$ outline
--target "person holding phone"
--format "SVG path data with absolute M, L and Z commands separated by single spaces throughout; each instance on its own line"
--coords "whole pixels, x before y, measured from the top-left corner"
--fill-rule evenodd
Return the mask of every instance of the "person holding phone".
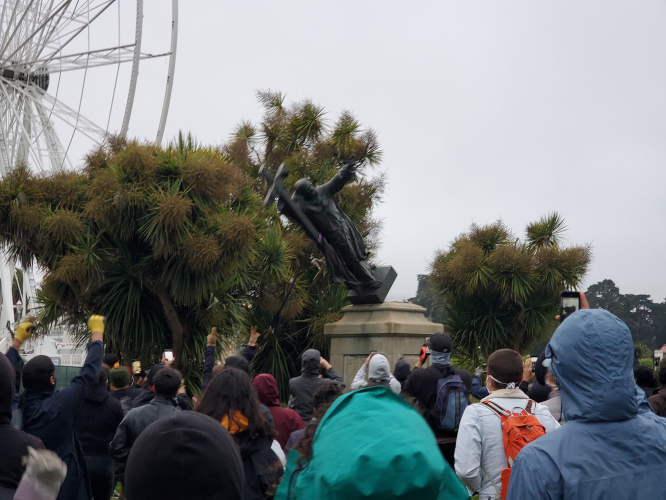
M 359 369 L 351 385 L 351 390 L 354 390 L 373 385 L 388 385 L 395 394 L 400 394 L 401 390 L 401 384 L 393 375 L 390 370 L 390 366 L 388 360 L 384 355 L 378 354 L 376 350 L 373 350 Z M 366 381 L 366 374 L 368 379 Z

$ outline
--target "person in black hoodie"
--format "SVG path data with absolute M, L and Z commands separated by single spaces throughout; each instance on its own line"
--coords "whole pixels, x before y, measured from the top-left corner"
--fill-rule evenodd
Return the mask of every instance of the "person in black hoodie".
M 110 396 L 119 401 L 125 415 L 132 407 L 133 400 L 141 394 L 142 394 L 142 389 L 134 387 L 130 387 L 131 377 L 128 370 L 123 365 L 110 370 L 108 377 L 109 381 Z
M 92 493 L 94 500 L 109 500 L 113 491 L 114 483 L 114 464 L 109 452 L 109 445 L 124 415 L 121 404 L 117 399 L 110 397 L 107 387 L 108 379 L 108 370 L 102 366 L 96 381 L 77 416 L 75 426 L 85 456 Z
M 28 455 L 28 446 L 37 449 L 43 449 L 44 445 L 39 438 L 13 428 L 10 424 L 12 416 L 12 404 L 14 396 L 14 387 L 15 372 L 11 363 L 4 354 L 0 354 L 0 478 L 0 499 L 5 493 L 9 498 L 13 498 L 13 493 L 19 485 L 25 467 L 22 463 L 22 458 Z
M 238 445 L 243 463 L 246 484 L 244 500 L 263 500 L 274 496 L 283 473 L 283 468 L 279 458 L 272 449 L 273 439 L 277 434 L 274 428 L 270 426 L 260 411 L 258 397 L 246 372 L 232 368 L 227 368 L 211 381 L 195 411 L 213 418 L 228 430 Z
M 242 462 L 235 443 L 228 431 L 212 418 L 195 412 L 174 412 L 149 426 L 138 439 L 129 456 L 126 483 L 127 500 L 244 500 L 245 480 Z
M 102 364 L 104 321 L 103 316 L 91 316 L 88 326 L 92 333 L 91 341 L 88 345 L 88 353 L 84 364 L 79 373 L 71 382 L 68 388 L 55 393 L 55 368 L 52 361 L 47 356 L 39 355 L 27 362 L 23 368 L 22 379 L 25 390 L 21 399 L 20 407 L 22 411 L 23 430 L 41 439 L 47 449 L 54 451 L 67 467 L 67 475 L 58 495 L 58 500 L 90 500 L 92 497 L 88 480 L 85 459 L 74 426 L 75 417 L 82 407 L 90 389 L 95 382 Z
M 313 411 L 313 402 L 314 394 L 320 386 L 328 382 L 328 380 L 323 378 L 318 377 L 320 367 L 324 369 L 326 377 L 331 380 L 341 389 L 345 389 L 345 384 L 340 376 L 337 374 L 328 361 L 323 358 L 318 350 L 314 349 L 307 349 L 302 356 L 302 362 L 301 375 L 290 380 L 289 385 L 290 396 L 288 404 L 288 407 L 295 410 L 306 424 L 312 419 Z

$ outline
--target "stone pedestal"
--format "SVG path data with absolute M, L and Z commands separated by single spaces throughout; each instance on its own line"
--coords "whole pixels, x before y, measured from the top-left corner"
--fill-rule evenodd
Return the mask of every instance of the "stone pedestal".
M 341 320 L 325 325 L 324 332 L 331 340 L 331 349 L 330 362 L 338 374 L 342 376 L 348 390 L 356 373 L 372 349 L 386 355 L 393 371 L 396 362 L 402 357 L 413 367 L 418 359 L 419 352 L 427 337 L 444 330 L 442 324 L 429 322 L 424 316 L 425 308 L 412 303 L 386 302 L 381 304 L 350 305 L 342 309 L 344 315 Z

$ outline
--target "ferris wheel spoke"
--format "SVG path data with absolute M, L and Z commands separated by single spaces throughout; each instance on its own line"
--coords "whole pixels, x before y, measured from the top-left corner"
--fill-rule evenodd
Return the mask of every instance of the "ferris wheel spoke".
M 72 35 L 64 42 L 60 45 L 58 49 L 45 58 L 47 63 L 59 53 L 61 53 L 63 49 L 93 22 L 109 7 L 116 1 L 114 0 L 107 0 L 104 4 L 99 7 L 99 11 L 94 14 L 94 16 L 90 17 L 80 28 L 76 29 Z
M 12 53 L 5 58 L 5 60 L 9 60 L 13 57 L 27 45 L 31 42 L 34 37 L 43 32 L 48 24 L 56 17 L 60 14 L 61 16 L 72 1 L 70 0 L 64 0 L 61 4 L 54 12 L 41 23 L 39 27 L 33 30 L 31 35 L 26 38 Z M 0 58 L 4 57 L 3 56 L 3 52 L 0 52 Z
M 10 167 L 15 162 L 19 162 L 26 161 L 29 155 L 38 164 L 42 164 L 41 159 L 37 157 L 34 149 L 30 147 L 32 143 L 31 134 L 28 129 L 32 124 L 32 112 L 28 101 L 15 94 L 16 100 L 11 99 L 13 93 L 9 93 L 4 83 L 0 79 L 0 88 L 5 93 L 6 101 L 11 109 L 12 119 L 8 128 L 9 138 L 14 140 L 14 149 L 10 158 Z
M 23 26 L 23 22 L 30 11 L 30 7 L 31 7 L 35 0 L 30 0 L 30 3 L 23 13 L 21 17 L 13 31 L 9 37 L 4 40 L 3 44 L 0 48 L 0 59 L 11 42 L 14 36 L 20 31 Z M 17 9 L 16 8 L 11 19 L 15 18 L 14 13 L 15 15 Z
M 97 125 L 92 121 L 49 94 L 36 91 L 29 92 L 13 82 L 6 82 L 16 91 L 37 104 L 42 105 L 44 101 L 50 105 L 45 106 L 49 114 L 53 114 L 66 124 L 80 132 L 99 145 L 106 134 L 105 130 Z M 38 92 L 40 95 L 34 95 Z

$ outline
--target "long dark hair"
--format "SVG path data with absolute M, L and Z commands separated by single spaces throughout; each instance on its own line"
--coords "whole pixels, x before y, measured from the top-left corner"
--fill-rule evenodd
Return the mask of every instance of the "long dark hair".
M 261 436 L 274 437 L 278 435 L 259 410 L 259 402 L 256 392 L 251 383 L 249 376 L 243 371 L 232 368 L 225 368 L 218 376 L 213 379 L 205 391 L 195 411 L 209 416 L 220 422 L 226 415 L 232 422 L 235 409 L 245 416 L 248 420 L 248 430 L 253 437 Z

